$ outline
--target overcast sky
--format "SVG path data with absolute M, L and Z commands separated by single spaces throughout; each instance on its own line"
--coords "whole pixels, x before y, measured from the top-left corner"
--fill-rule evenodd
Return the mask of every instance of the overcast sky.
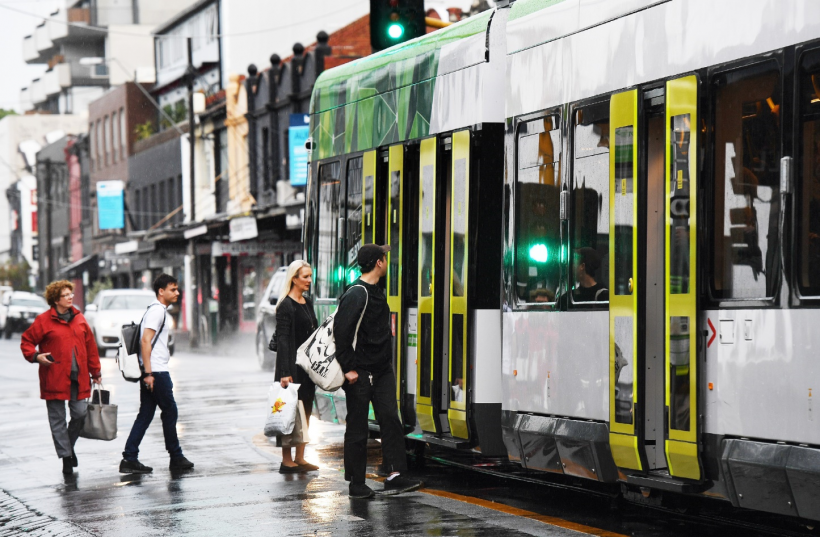
M 34 78 L 38 77 L 47 69 L 47 65 L 27 65 L 23 59 L 22 48 L 23 38 L 32 33 L 41 20 L 34 17 L 14 12 L 3 8 L 4 5 L 19 10 L 33 13 L 42 16 L 47 16 L 60 6 L 64 5 L 64 1 L 56 0 L 0 0 L 0 43 L 2 43 L 2 54 L 0 54 L 0 71 L 3 80 L 0 86 L 0 108 L 13 108 L 21 113 L 19 97 L 21 88 L 28 86 Z
M 27 12 L 45 18 L 59 7 L 65 5 L 65 0 L 0 0 L 0 42 L 2 49 L 0 56 L 0 71 L 2 78 L 0 85 L 0 108 L 12 108 L 21 113 L 19 96 L 21 88 L 28 86 L 32 80 L 42 75 L 48 67 L 44 64 L 38 65 L 27 65 L 23 59 L 22 50 L 23 37 L 32 33 L 43 19 L 2 8 L 6 6 L 15 10 Z M 457 6 L 468 10 L 473 0 L 426 0 L 426 7 L 442 8 L 446 6 Z M 257 0 L 261 1 L 275 1 L 273 0 Z

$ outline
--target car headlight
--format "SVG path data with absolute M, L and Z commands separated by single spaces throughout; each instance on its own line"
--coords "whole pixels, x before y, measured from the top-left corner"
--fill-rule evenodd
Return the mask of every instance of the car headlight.
M 110 320 L 108 321 L 104 321 L 103 323 L 103 327 L 107 329 L 113 329 L 117 327 L 118 323 L 114 320 Z

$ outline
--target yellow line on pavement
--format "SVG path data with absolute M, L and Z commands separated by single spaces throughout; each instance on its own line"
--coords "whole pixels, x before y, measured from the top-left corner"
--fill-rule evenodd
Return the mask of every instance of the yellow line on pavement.
M 595 528 L 581 524 L 571 522 L 560 518 L 543 515 L 496 502 L 457 494 L 449 492 L 425 488 L 418 491 L 431 495 L 450 499 L 482 507 L 496 511 L 533 520 L 547 524 L 583 533 L 600 537 L 627 537 L 626 535 Z

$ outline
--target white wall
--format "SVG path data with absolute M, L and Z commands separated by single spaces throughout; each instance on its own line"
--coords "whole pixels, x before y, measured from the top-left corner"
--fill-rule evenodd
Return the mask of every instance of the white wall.
M 109 60 L 108 68 L 109 72 L 109 83 L 113 86 L 117 86 L 133 80 L 136 70 L 143 74 L 147 69 L 154 70 L 154 38 L 150 35 L 155 25 L 141 25 L 111 26 L 106 38 L 106 56 Z M 154 80 L 139 80 L 143 82 L 151 82 Z
M 0 121 L 0 192 L 4 193 L 12 183 L 28 174 L 25 161 L 17 149 L 22 141 L 33 140 L 42 146 L 46 146 L 45 135 L 59 130 L 66 134 L 78 134 L 85 131 L 87 121 L 84 116 L 68 115 L 26 115 L 24 116 L 8 116 Z M 0 197 L 0 262 L 7 260 L 10 247 L 11 215 L 7 197 L 3 193 Z
M 155 27 L 165 22 L 195 3 L 197 0 L 136 0 L 138 4 L 139 25 L 151 25 Z
M 221 32 L 229 36 L 222 40 L 223 54 L 223 84 L 227 85 L 228 74 L 246 74 L 248 65 L 252 63 L 262 70 L 270 66 L 269 57 L 275 53 L 284 58 L 291 55 L 293 44 L 299 42 L 306 46 L 316 41 L 316 33 L 323 30 L 330 34 L 369 13 L 369 0 L 309 0 L 301 2 L 289 2 L 246 0 L 229 0 L 221 3 L 223 27 Z

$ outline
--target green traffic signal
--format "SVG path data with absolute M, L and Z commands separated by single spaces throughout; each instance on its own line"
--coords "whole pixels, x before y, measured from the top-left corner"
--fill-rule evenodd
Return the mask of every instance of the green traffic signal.
M 387 32 L 390 38 L 395 40 L 399 39 L 403 36 L 404 32 L 404 27 L 399 23 L 393 22 L 388 27 Z
M 546 263 L 548 260 L 548 250 L 546 244 L 534 244 L 529 251 L 529 256 L 531 260 L 537 263 Z

